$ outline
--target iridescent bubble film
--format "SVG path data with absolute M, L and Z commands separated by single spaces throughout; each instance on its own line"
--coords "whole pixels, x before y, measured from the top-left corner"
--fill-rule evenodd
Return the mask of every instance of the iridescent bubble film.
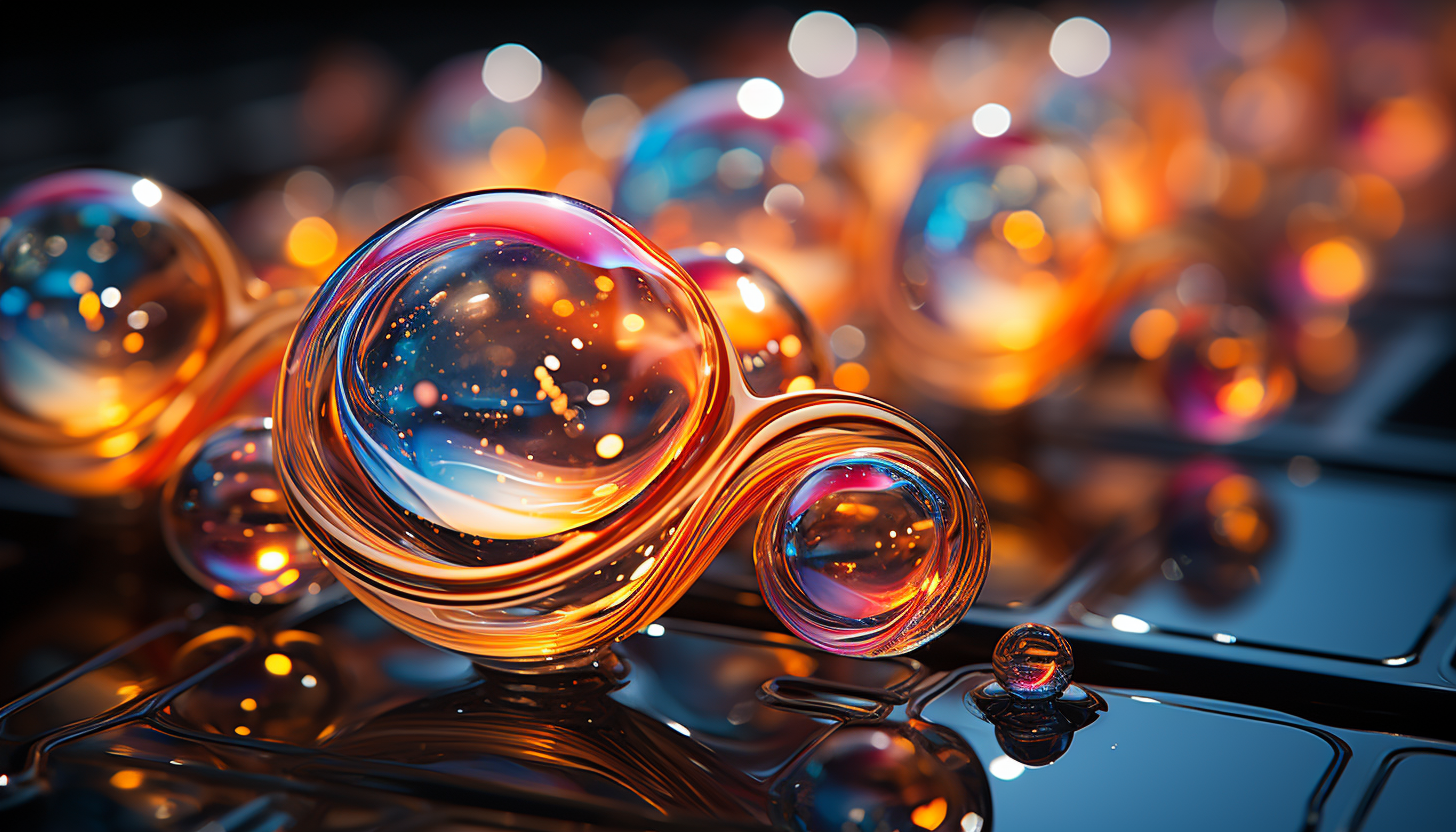
M 584 203 L 541 192 L 493 191 L 451 198 L 408 215 L 357 250 L 319 291 L 294 336 L 275 408 L 283 488 L 297 519 L 333 571 L 376 612 L 420 638 L 502 666 L 556 671 L 591 664 L 612 641 L 645 627 L 683 593 L 734 531 L 831 459 L 884 460 L 939 512 L 927 575 L 892 609 L 857 622 L 836 648 L 849 653 L 900 651 L 925 641 L 957 619 L 985 579 L 985 512 L 963 467 L 935 437 L 899 412 L 869 399 L 814 388 L 794 396 L 745 397 L 745 366 L 703 292 L 679 265 L 617 218 Z M 732 284 L 745 308 L 784 301 L 756 272 L 738 273 Z M 774 329 L 780 352 L 792 332 Z M 815 350 L 800 337 L 800 355 Z M 904 515 L 907 529 L 923 517 Z
M 827 386 L 834 362 L 825 339 L 781 284 L 735 249 L 724 251 L 707 246 L 697 249 L 682 249 L 671 253 L 705 293 L 728 330 L 750 390 L 761 397 Z
M 947 538 L 949 508 L 934 488 L 910 467 L 887 459 L 845 458 L 813 468 L 764 515 L 756 555 L 760 585 L 770 606 L 791 629 L 816 645 L 835 652 L 882 654 L 905 652 L 933 637 L 959 619 L 964 607 L 956 604 L 939 615 L 917 615 L 930 595 L 957 593 L 959 561 Z
M 191 232 L 175 225 L 154 208 L 164 198 L 164 191 L 152 181 L 117 173 L 88 171 L 59 174 L 36 181 L 10 196 L 0 209 L 0 403 L 24 418 L 55 426 L 70 436 L 90 436 L 123 423 L 198 374 L 222 326 L 221 287 L 209 259 Z
M 423 257 L 395 281 L 379 287 L 345 322 L 350 336 L 341 344 L 338 392 L 344 428 L 362 464 L 404 509 L 462 532 L 502 538 L 528 538 L 558 533 L 598 520 L 634 498 L 665 467 L 690 433 L 689 415 L 702 404 L 702 336 L 683 308 L 681 296 L 657 277 L 631 265 L 601 265 L 580 261 L 541 246 L 527 235 L 502 230 L 484 239 L 463 238 Z
M 197 582 L 221 598 L 274 603 L 286 602 L 333 581 L 315 555 L 309 542 L 289 516 L 282 489 L 274 469 L 270 419 L 250 418 L 224 424 L 204 439 L 198 449 L 166 485 L 162 509 L 163 531 L 176 562 Z
M 1062 693 L 1070 682 L 1074 664 L 1070 646 L 1057 630 L 1044 625 L 1027 623 L 1012 628 L 998 642 L 993 652 L 993 672 L 1000 685 L 1014 697 L 1030 700 L 1041 700 L 1056 697 Z
M 1215 443 L 1233 442 L 1256 434 L 1283 413 L 1294 396 L 1296 381 L 1285 354 L 1265 319 L 1248 306 L 1214 305 L 1187 310 L 1178 322 L 1178 330 L 1162 366 L 1164 391 L 1177 427 L 1192 438 Z

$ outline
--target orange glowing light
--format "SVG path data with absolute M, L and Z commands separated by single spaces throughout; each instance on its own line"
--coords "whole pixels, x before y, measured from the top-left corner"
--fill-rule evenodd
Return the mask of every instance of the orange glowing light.
M 815 388 L 815 383 L 813 379 L 806 375 L 801 375 L 793 378 L 786 386 L 786 392 L 799 392 L 811 390 Z
M 1365 125 L 1361 142 L 1366 156 L 1379 173 L 1396 180 L 1414 180 L 1431 171 L 1448 152 L 1451 140 L 1451 125 L 1448 113 L 1434 102 L 1422 97 L 1409 96 L 1385 100 L 1374 109 Z
M 264 663 L 265 668 L 271 675 L 280 676 L 288 674 L 293 669 L 293 663 L 289 657 L 280 653 L 274 653 L 267 656 Z
M 645 325 L 644 319 L 639 315 L 632 313 L 623 317 L 622 322 L 623 328 L 630 332 L 637 332 L 643 329 Z
M 240 701 L 240 708 L 245 711 L 251 712 L 257 710 L 257 701 L 250 697 Z
M 114 773 L 111 777 L 109 781 L 112 786 L 118 789 L 127 790 L 135 789 L 141 785 L 144 779 L 143 772 L 131 769 L 124 769 Z
M 98 456 L 108 459 L 119 457 L 133 450 L 140 442 L 140 435 L 133 430 L 128 432 L 109 437 L 97 443 L 96 452 Z
M 122 340 L 123 349 L 130 354 L 134 354 L 140 350 L 144 344 L 144 337 L 138 332 L 130 332 Z
M 1007 216 L 1002 229 L 1003 236 L 1012 246 L 1022 250 L 1031 249 L 1039 245 L 1046 236 L 1045 227 L 1041 219 L 1035 212 L 1028 210 L 1018 210 Z
M 947 801 L 942 797 L 938 797 L 912 810 L 911 815 L 912 822 L 921 828 L 929 830 L 937 829 L 945 820 L 948 809 Z
M 846 362 L 835 370 L 833 376 L 833 383 L 839 388 L 848 392 L 860 392 L 867 387 L 870 379 L 868 371 L 864 366 L 856 362 Z
M 1301 258 L 1301 272 L 1306 286 L 1314 295 L 1323 300 L 1344 302 L 1353 299 L 1366 287 L 1367 271 L 1364 257 L 1357 242 L 1348 238 L 1336 238 L 1319 243 L 1306 250 Z
M 1245 475 L 1234 474 L 1222 478 L 1211 488 L 1205 501 L 1207 509 L 1211 514 L 1219 515 L 1237 507 L 1246 505 L 1253 501 L 1259 493 L 1259 486 L 1253 478 Z
M 489 153 L 491 164 L 508 181 L 504 184 L 528 184 L 528 180 L 540 173 L 547 160 L 547 151 L 544 143 L 536 133 L 525 127 L 515 126 L 502 131 L 492 143 Z
M 1240 418 L 1251 418 L 1259 414 L 1265 395 L 1265 386 L 1258 378 L 1249 376 L 1228 383 L 1221 388 L 1216 397 L 1219 408 L 1227 414 Z
M 1049 662 L 1044 666 L 1044 670 L 1041 676 L 1031 682 L 1031 687 L 1039 687 L 1048 683 L 1056 672 L 1057 666 L 1055 662 Z
M 246 736 L 250 735 L 251 731 L 248 727 L 244 726 L 237 726 L 234 730 L 237 735 L 242 736 Z
M 574 307 L 570 300 L 565 299 L 561 299 L 554 302 L 551 308 L 554 313 L 560 317 L 568 317 L 573 313 Z
M 1220 337 L 1211 342 L 1206 349 L 1206 355 L 1209 365 L 1219 369 L 1229 369 L 1238 364 L 1243 353 L 1243 346 L 1240 339 L 1229 337 Z
M 780 343 L 780 350 L 783 355 L 788 358 L 794 358 L 801 352 L 802 348 L 801 340 L 796 336 L 791 334 L 784 337 Z
M 259 552 L 256 558 L 256 562 L 260 570 L 271 573 L 282 569 L 288 562 L 288 555 L 281 550 L 271 549 Z
M 94 291 L 88 291 L 78 300 L 78 312 L 84 318 L 89 319 L 98 315 L 101 306 L 99 297 Z
M 624 447 L 624 443 L 621 437 L 616 434 L 607 434 L 599 439 L 595 449 L 598 456 L 604 459 L 612 459 L 619 455 L 622 451 Z
M 1133 349 L 1142 359 L 1151 360 L 1159 358 L 1166 352 L 1178 330 L 1177 318 L 1170 312 L 1161 308 L 1153 308 L 1142 313 L 1135 321 L 1130 332 L 1130 338 Z
M 288 234 L 285 246 L 288 259 L 296 265 L 307 267 L 318 266 L 328 261 L 335 253 L 338 243 L 337 231 L 322 217 L 305 217 L 293 225 Z

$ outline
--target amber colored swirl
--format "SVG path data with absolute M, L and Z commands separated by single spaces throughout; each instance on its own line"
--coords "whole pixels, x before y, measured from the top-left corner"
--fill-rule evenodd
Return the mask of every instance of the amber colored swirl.
M 251 299 L 243 289 L 250 275 L 241 256 L 217 221 L 204 209 L 179 193 L 158 185 L 161 196 L 150 212 L 190 237 L 203 266 L 215 282 L 209 314 L 195 350 L 182 361 L 170 385 L 160 395 L 129 413 L 124 420 L 99 432 L 78 435 L 58 425 L 0 406 L 0 464 L 14 473 L 57 490 L 78 495 L 104 495 L 160 483 L 170 474 L 184 448 L 206 428 L 231 412 L 248 390 L 276 370 L 305 299 L 293 291 L 280 291 L 260 300 Z M 111 171 L 83 170 L 63 173 L 39 181 L 22 192 L 23 199 L 39 201 L 60 198 L 84 199 L 92 192 L 129 191 L 138 178 Z
M 628 225 L 585 204 L 562 200 L 560 211 L 591 212 L 599 238 L 604 227 L 630 241 L 646 264 L 677 289 L 704 326 L 702 407 L 689 412 L 693 430 L 669 464 L 627 504 L 597 520 L 546 538 L 477 541 L 482 547 L 517 556 L 487 565 L 466 565 L 444 556 L 443 541 L 466 535 L 413 518 L 380 490 L 351 453 L 335 393 L 338 349 L 348 311 L 371 279 L 368 263 L 396 263 L 378 252 L 389 245 L 390 228 L 355 253 L 316 296 L 291 346 L 275 407 L 277 462 L 293 516 L 337 575 L 369 608 L 418 638 L 491 663 L 518 669 L 557 669 L 591 662 L 598 652 L 655 620 L 688 589 L 735 530 L 808 469 L 843 453 L 892 454 L 920 470 L 953 512 L 947 523 L 953 547 L 967 555 L 962 591 L 944 603 L 969 603 L 982 581 L 986 562 L 985 523 L 967 473 L 940 441 L 911 418 L 875 400 L 831 391 L 811 391 L 762 399 L 748 392 L 727 334 L 708 301 L 683 269 Z M 434 211 L 479 200 L 491 222 L 507 222 L 489 203 L 507 195 L 485 192 L 432 206 L 400 221 L 400 229 Z M 544 194 L 523 193 L 550 224 L 559 218 L 540 204 Z

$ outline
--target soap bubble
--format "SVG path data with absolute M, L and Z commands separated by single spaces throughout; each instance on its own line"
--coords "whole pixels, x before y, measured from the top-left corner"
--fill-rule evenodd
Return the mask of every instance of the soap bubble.
M 162 509 L 163 531 L 175 560 L 196 582 L 224 599 L 276 603 L 292 600 L 333 580 L 291 518 L 273 464 L 272 436 L 266 419 L 246 418 L 223 424 L 210 433 L 165 487 Z
M 761 397 L 827 386 L 834 361 L 828 352 L 824 337 L 779 282 L 745 258 L 736 248 L 720 253 L 705 247 L 673 251 L 673 256 L 702 288 L 723 322 L 736 349 L 750 390 Z
M 217 254 L 176 218 L 180 202 L 189 213 L 203 214 L 183 198 L 151 181 L 114 171 L 70 171 L 39 179 L 21 188 L 0 205 L 0 407 L 74 437 L 93 436 L 122 424 L 189 382 L 201 369 L 224 324 L 222 288 L 213 257 Z
M 1086 347 L 1112 298 L 1112 250 L 1102 225 L 1100 200 L 1083 160 L 1066 145 L 1009 134 L 992 139 L 970 133 L 961 127 L 929 166 L 904 219 L 895 260 L 898 285 L 885 305 L 893 336 L 888 342 L 896 368 L 909 379 L 941 398 L 988 409 L 1005 409 L 1040 394 Z
M 1297 385 L 1288 361 L 1263 317 L 1248 307 L 1221 304 L 1187 309 L 1179 321 L 1178 332 L 1162 364 L 1163 387 L 1177 427 L 1192 438 L 1211 443 L 1228 443 L 1254 436 L 1284 412 L 1292 399 Z

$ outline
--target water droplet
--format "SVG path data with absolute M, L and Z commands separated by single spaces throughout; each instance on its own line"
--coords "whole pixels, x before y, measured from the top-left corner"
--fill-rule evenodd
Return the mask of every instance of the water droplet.
M 998 642 L 993 653 L 993 672 L 1000 685 L 1013 696 L 1028 700 L 1052 699 L 1062 693 L 1070 682 L 1074 664 L 1070 646 L 1056 629 L 1041 624 L 1027 623 L 1010 629 Z
M 175 560 L 196 582 L 221 597 L 241 601 L 256 593 L 261 601 L 280 603 L 305 595 L 310 584 L 332 581 L 307 540 L 290 518 L 282 490 L 274 471 L 271 432 L 260 419 L 250 418 L 224 424 L 213 431 L 166 485 L 162 510 L 163 530 Z

